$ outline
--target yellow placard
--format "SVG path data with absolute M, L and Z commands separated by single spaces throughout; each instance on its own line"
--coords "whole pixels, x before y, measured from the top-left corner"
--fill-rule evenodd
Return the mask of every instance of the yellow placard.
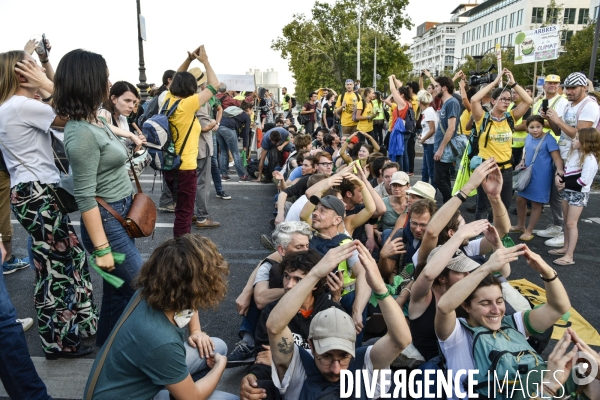
M 580 338 L 590 345 L 600 346 L 600 336 L 595 328 L 578 313 L 572 307 L 569 311 L 570 315 L 567 321 L 561 319 L 555 323 L 552 335 L 552 339 L 558 340 L 563 336 L 566 329 L 570 327 L 574 330 Z M 545 290 L 525 279 L 508 281 L 514 288 L 535 306 L 541 305 L 546 303 L 546 295 Z

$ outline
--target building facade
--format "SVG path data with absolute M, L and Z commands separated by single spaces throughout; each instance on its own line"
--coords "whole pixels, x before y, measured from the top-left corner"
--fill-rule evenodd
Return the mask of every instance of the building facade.
M 521 31 L 534 29 L 541 26 L 548 18 L 551 24 L 561 24 L 561 47 L 575 33 L 589 24 L 591 12 L 591 0 L 571 0 L 563 4 L 563 10 L 560 14 L 553 10 L 548 8 L 549 0 L 486 0 L 468 11 L 467 21 L 456 30 L 456 43 L 454 57 L 463 58 L 467 55 L 474 56 L 482 55 L 489 51 L 498 43 L 503 47 L 513 47 L 515 34 Z
M 591 19 L 596 20 L 597 20 L 598 16 L 598 11 L 600 8 L 600 0 L 591 0 L 590 8 L 590 12 L 589 14 Z

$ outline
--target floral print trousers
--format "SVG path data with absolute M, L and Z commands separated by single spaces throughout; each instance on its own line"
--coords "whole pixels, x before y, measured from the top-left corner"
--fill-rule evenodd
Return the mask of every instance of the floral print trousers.
M 92 286 L 86 254 L 71 224 L 68 214 L 64 214 L 58 209 L 52 185 L 35 182 L 19 183 L 11 189 L 11 207 L 18 221 L 33 239 L 32 249 L 36 280 L 34 296 L 34 303 L 37 313 L 39 332 L 44 352 L 49 353 L 60 351 L 73 352 L 77 350 L 80 343 L 80 338 L 95 334 L 98 320 L 98 310 L 93 301 Z

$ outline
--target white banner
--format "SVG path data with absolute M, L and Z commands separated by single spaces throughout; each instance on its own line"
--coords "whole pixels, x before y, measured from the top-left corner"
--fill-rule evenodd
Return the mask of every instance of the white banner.
M 217 78 L 218 78 L 220 82 L 226 83 L 227 87 L 227 90 L 242 91 L 254 91 L 256 88 L 254 75 L 231 75 L 217 74 Z
M 515 64 L 520 64 L 557 59 L 560 42 L 558 25 L 553 25 L 547 27 L 521 32 L 516 35 L 514 40 L 515 52 Z

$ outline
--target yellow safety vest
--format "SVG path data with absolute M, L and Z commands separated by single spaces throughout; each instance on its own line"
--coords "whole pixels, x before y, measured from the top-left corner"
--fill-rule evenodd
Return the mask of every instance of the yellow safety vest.
M 525 145 L 525 140 L 529 132 L 525 131 L 514 131 L 512 137 L 512 148 L 523 148 Z M 523 118 L 522 117 L 517 121 L 515 122 L 515 126 L 518 125 L 522 124 L 522 123 Z M 516 105 L 515 103 L 511 103 L 510 107 L 509 105 L 508 111 L 511 111 Z
M 538 100 L 534 105 L 532 111 L 532 115 L 538 115 L 542 104 L 543 99 Z M 555 107 L 558 102 L 561 98 L 563 96 L 561 96 L 557 94 L 555 99 L 549 105 L 550 108 L 555 109 Z M 560 137 L 560 134 L 559 136 L 555 135 L 551 128 L 543 128 L 544 133 L 551 133 L 554 138 L 558 141 Z
M 338 265 L 338 270 L 342 271 L 343 275 L 343 287 L 342 296 L 355 290 L 356 288 L 356 278 L 348 272 L 348 265 L 346 259 Z M 339 242 L 339 246 L 343 245 L 352 241 L 352 239 L 345 239 Z
M 290 107 L 290 104 L 285 99 L 286 96 L 288 96 L 287 94 L 283 96 L 283 99 L 281 103 L 282 109 L 284 111 L 288 111 Z

